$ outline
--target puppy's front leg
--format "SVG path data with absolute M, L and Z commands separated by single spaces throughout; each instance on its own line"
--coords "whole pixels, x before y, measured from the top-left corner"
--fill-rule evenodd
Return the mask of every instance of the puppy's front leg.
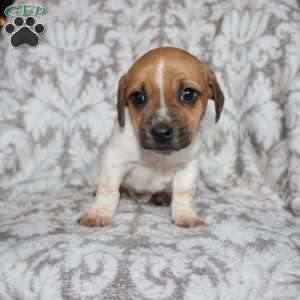
M 198 216 L 195 211 L 193 207 L 193 201 L 197 183 L 199 169 L 198 168 L 198 160 L 193 160 L 186 165 L 186 167 L 178 171 L 175 175 L 173 182 L 173 196 L 171 206 L 172 219 L 177 226 L 182 227 L 186 227 L 190 228 L 206 224 Z
M 83 226 L 91 227 L 104 226 L 111 225 L 113 221 L 113 217 L 115 213 L 116 209 L 118 205 L 120 195 L 119 190 L 120 185 L 126 172 L 126 167 L 120 161 L 119 163 L 110 157 L 106 157 L 103 162 L 102 169 L 95 199 L 95 201 L 90 210 L 80 216 L 79 224 Z

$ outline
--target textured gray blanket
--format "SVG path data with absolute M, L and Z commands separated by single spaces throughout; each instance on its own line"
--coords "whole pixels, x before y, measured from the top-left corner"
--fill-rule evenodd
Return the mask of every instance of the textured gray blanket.
M 0 300 L 116 299 L 150 300 L 283 300 L 300 299 L 300 217 L 300 173 L 300 11 L 295 0 L 263 1 L 172 0 L 161 1 L 101 0 L 95 1 L 42 1 L 49 9 L 48 15 L 38 18 L 38 22 L 46 25 L 46 31 L 35 48 L 11 46 L 8 34 L 2 33 L 0 46 Z M 215 72 L 226 97 L 225 110 L 218 124 L 214 123 L 213 107 L 209 107 L 202 125 L 204 149 L 201 159 L 201 178 L 196 200 L 198 213 L 208 224 L 206 228 L 181 229 L 171 224 L 169 208 L 138 204 L 130 199 L 122 199 L 113 227 L 92 229 L 80 227 L 75 221 L 92 203 L 92 192 L 97 182 L 98 164 L 116 115 L 115 104 L 118 79 L 137 57 L 153 47 L 171 45 L 186 49 L 208 63 Z

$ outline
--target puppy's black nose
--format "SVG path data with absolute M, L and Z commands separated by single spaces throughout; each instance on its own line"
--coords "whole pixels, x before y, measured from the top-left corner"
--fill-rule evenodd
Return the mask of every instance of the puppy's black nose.
M 173 131 L 171 127 L 168 123 L 164 122 L 161 122 L 154 125 L 151 130 L 151 134 L 153 138 L 156 142 L 160 142 L 162 143 L 170 141 L 170 140 L 172 137 Z

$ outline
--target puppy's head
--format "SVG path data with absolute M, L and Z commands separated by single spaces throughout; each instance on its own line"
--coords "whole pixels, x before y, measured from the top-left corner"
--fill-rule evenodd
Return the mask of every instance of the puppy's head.
M 195 57 L 188 53 L 180 49 L 167 47 L 155 49 L 147 53 L 133 64 L 133 65 L 125 75 L 121 77 L 118 90 L 118 120 L 121 127 L 125 126 L 125 107 L 128 106 L 131 118 L 141 146 L 146 149 L 151 149 L 158 152 L 167 154 L 173 151 L 182 149 L 190 144 L 201 120 L 205 112 L 207 104 L 209 98 L 215 101 L 216 121 L 218 121 L 224 104 L 224 97 L 214 74 L 209 68 Z

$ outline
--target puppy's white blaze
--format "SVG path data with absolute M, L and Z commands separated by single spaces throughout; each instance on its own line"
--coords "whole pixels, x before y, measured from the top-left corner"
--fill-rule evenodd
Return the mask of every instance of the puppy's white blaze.
M 159 89 L 160 97 L 160 105 L 159 114 L 162 116 L 167 117 L 167 109 L 165 101 L 164 92 L 164 59 L 161 59 L 158 64 L 157 66 L 156 75 L 156 83 Z

